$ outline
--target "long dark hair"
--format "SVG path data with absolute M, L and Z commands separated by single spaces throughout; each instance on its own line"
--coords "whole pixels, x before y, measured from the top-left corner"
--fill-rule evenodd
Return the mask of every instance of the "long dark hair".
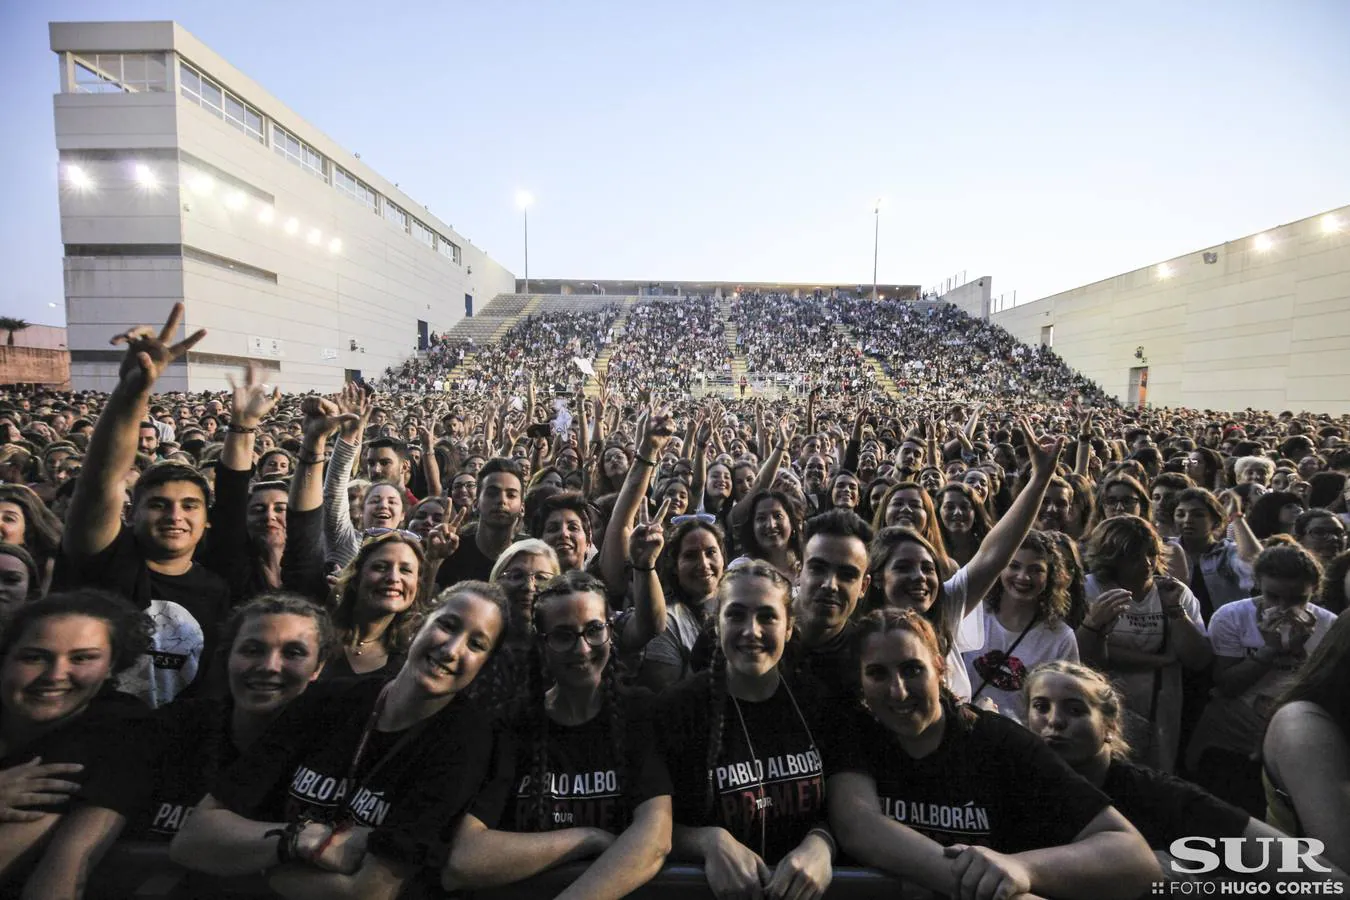
M 43 599 L 20 606 L 9 621 L 0 637 L 0 663 L 7 657 L 21 637 L 35 624 L 49 617 L 80 616 L 101 620 L 107 624 L 111 651 L 111 674 L 116 675 L 132 667 L 149 648 L 154 630 L 150 617 L 136 609 L 125 599 L 115 593 L 93 588 L 81 588 L 69 591 L 54 593 Z
M 743 556 L 762 557 L 763 553 L 754 534 L 754 522 L 758 507 L 769 500 L 776 500 L 781 504 L 788 518 L 791 529 L 787 549 L 799 562 L 804 556 L 802 534 L 805 522 L 802 509 L 798 502 L 784 492 L 772 490 L 759 493 L 749 501 L 749 509 L 737 533 L 738 549 Z
M 887 608 L 885 592 L 885 570 L 896 550 L 906 543 L 917 544 L 932 557 L 938 574 L 939 588 L 932 604 L 921 614 L 935 631 L 940 649 L 945 657 L 952 647 L 960 621 L 955 612 L 948 609 L 944 581 L 953 565 L 947 557 L 936 549 L 922 534 L 904 526 L 889 526 L 877 533 L 869 546 L 868 555 L 868 572 L 871 577 L 868 593 L 863 599 L 863 606 L 870 612 Z
M 63 525 L 34 491 L 26 486 L 17 484 L 0 484 L 0 502 L 10 502 L 20 507 L 24 514 L 25 532 L 23 545 L 33 556 L 40 568 L 59 553 L 61 548 Z
M 714 775 L 724 742 L 728 688 L 726 669 L 727 662 L 719 637 L 715 642 L 710 668 L 709 691 L 709 726 L 705 759 L 707 775 L 704 815 L 712 815 L 716 796 Z M 740 561 L 725 572 L 717 592 L 717 608 L 719 612 L 735 583 L 750 578 L 768 579 L 781 589 L 784 608 L 790 622 L 792 616 L 791 599 L 791 584 L 787 577 L 767 561 L 753 559 Z
M 694 609 L 692 600 L 680 585 L 678 577 L 678 562 L 683 542 L 690 534 L 701 530 L 706 531 L 714 537 L 722 557 L 724 571 L 728 559 L 724 532 L 717 524 L 703 522 L 694 517 L 683 521 L 675 527 L 666 543 L 666 548 L 657 561 L 659 576 L 666 596 L 680 603 L 684 603 Z
M 537 594 L 532 613 L 532 622 L 536 639 L 531 658 L 528 682 L 531 720 L 531 808 L 535 829 L 540 832 L 550 830 L 550 805 L 547 798 L 548 748 L 548 721 L 544 672 L 546 665 L 541 609 L 550 598 L 591 592 L 600 598 L 602 607 L 608 610 L 606 588 L 603 582 L 584 571 L 573 570 L 554 577 Z M 609 741 L 615 750 L 621 782 L 621 808 L 626 817 L 632 783 L 626 723 L 617 681 L 618 655 L 611 632 L 609 653 L 602 675 L 602 709 L 608 712 Z

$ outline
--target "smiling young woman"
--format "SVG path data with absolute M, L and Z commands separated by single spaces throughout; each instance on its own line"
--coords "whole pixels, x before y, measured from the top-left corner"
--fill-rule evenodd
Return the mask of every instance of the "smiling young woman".
M 149 710 L 137 700 L 112 688 L 112 677 L 131 668 L 150 645 L 151 622 L 122 599 L 98 590 L 81 590 L 57 594 L 22 607 L 7 624 L 0 645 L 0 780 L 6 788 L 0 810 L 0 894 L 24 886 L 24 897 L 80 897 L 88 874 L 119 834 L 145 792 L 146 773 L 134 726 Z
M 843 847 L 854 859 L 915 881 L 932 890 L 973 898 L 1004 897 L 1027 892 L 1048 896 L 1095 896 L 1106 900 L 1139 897 L 1158 871 L 1147 845 L 1104 795 L 1076 775 L 1032 734 L 1007 718 L 962 704 L 943 685 L 944 658 L 933 627 L 917 610 L 888 608 L 871 612 L 858 629 L 864 705 L 854 711 L 829 762 L 827 790 L 831 823 Z
M 491 727 L 487 717 L 461 695 L 499 645 L 507 621 L 506 600 L 496 586 L 466 581 L 445 592 L 412 641 L 407 658 L 392 680 L 341 681 L 306 692 L 221 776 L 171 843 L 171 856 L 182 866 L 212 875 L 229 876 L 267 871 L 270 887 L 284 897 L 338 897 L 393 898 L 411 879 L 437 880 L 449 850 L 445 824 L 464 813 L 488 771 L 491 754 Z
M 447 890 L 482 888 L 514 882 L 569 860 L 598 856 L 583 875 L 560 896 L 584 898 L 620 898 L 643 884 L 658 872 L 670 848 L 671 810 L 669 777 L 656 751 L 645 708 L 616 689 L 617 652 L 602 581 L 575 570 L 553 579 L 540 592 L 533 606 L 535 644 L 530 694 L 508 722 L 495 776 L 460 822 L 442 881 Z M 545 675 L 553 686 L 545 690 Z

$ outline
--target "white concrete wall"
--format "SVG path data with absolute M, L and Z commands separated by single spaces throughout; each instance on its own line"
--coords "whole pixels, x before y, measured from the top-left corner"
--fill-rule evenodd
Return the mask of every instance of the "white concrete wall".
M 1054 348 L 1067 362 L 1122 400 L 1126 399 L 1130 367 L 1142 365 L 1133 354 L 1142 345 L 1149 369 L 1148 402 L 1154 406 L 1223 409 L 1304 410 L 1337 414 L 1350 412 L 1350 207 L 1345 207 L 1263 232 L 1270 249 L 1258 250 L 1258 236 L 1249 236 L 994 314 L 992 320 L 1028 344 L 1037 345 L 1043 325 L 1054 325 Z M 1324 223 L 1335 220 L 1341 230 L 1325 232 Z M 1218 254 L 1215 264 L 1204 263 L 1205 252 Z
M 939 299 L 958 307 L 972 317 L 979 319 L 989 319 L 992 290 L 992 276 L 982 276 L 955 288 L 942 295 Z
M 476 310 L 515 285 L 514 275 L 179 27 L 171 23 L 76 23 L 51 26 L 53 51 L 175 51 L 198 70 L 436 232 L 461 248 L 460 263 L 442 256 L 361 203 L 283 157 L 266 146 L 179 94 L 177 60 L 170 56 L 170 91 L 138 94 L 62 94 L 55 97 L 57 142 L 63 162 L 77 161 L 95 179 L 96 191 L 61 191 L 63 241 L 68 245 L 182 244 L 188 257 L 168 267 L 160 260 L 102 254 L 67 260 L 67 304 L 75 386 L 106 389 L 117 368 L 108 353 L 108 337 L 136 323 L 161 321 L 171 301 L 183 298 L 187 308 L 183 330 L 209 329 L 182 378 L 166 376 L 164 390 L 221 388 L 225 372 L 254 357 L 270 370 L 266 378 L 290 390 L 335 390 L 348 368 L 374 378 L 416 350 L 419 318 L 433 331 L 444 332 L 463 316 L 465 294 L 473 294 Z M 160 179 L 160 190 L 150 193 L 134 184 L 134 162 L 144 159 Z M 204 195 L 193 188 L 202 171 L 212 175 L 212 191 Z M 284 223 L 293 218 L 301 225 L 298 234 L 288 235 Z M 274 209 L 270 225 L 258 219 L 264 206 Z M 316 246 L 306 239 L 313 228 L 323 236 Z M 213 261 L 191 258 L 195 251 L 211 255 Z M 339 252 L 329 250 L 334 237 L 342 243 Z M 240 208 L 226 203 L 237 191 Z

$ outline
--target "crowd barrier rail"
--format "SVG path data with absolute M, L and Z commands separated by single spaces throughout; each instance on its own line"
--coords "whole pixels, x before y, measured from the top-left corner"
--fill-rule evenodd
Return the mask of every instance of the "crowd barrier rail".
M 90 878 L 90 897 L 114 897 L 142 900 L 197 900 L 208 896 L 215 900 L 262 900 L 273 896 L 262 876 L 204 880 L 171 863 L 166 844 L 147 842 L 118 842 Z M 827 896 L 833 900 L 918 900 L 935 896 L 930 891 L 872 869 L 836 866 Z M 640 889 L 629 895 L 638 900 L 709 900 L 713 897 L 701 866 L 672 862 Z M 509 886 L 470 892 L 472 900 L 538 900 L 555 896 L 587 870 L 586 863 L 571 863 Z

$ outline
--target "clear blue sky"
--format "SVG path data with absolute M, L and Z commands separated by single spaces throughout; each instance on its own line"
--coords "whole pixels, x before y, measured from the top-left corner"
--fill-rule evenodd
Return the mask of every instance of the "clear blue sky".
M 48 20 L 175 19 L 298 112 L 520 275 L 523 251 L 514 190 L 531 189 L 531 274 L 535 277 L 767 280 L 854 284 L 872 279 L 872 198 L 882 194 L 880 281 L 928 285 L 956 272 L 994 276 L 995 294 L 1016 289 L 1022 302 L 1350 202 L 1350 3 L 1340 0 L 1185 2 L 798 2 L 794 0 L 555 2 L 100 2 L 0 0 L 0 168 L 8 181 L 0 224 L 1 313 L 58 324 L 63 314 L 52 103 L 59 67 L 48 47 Z

